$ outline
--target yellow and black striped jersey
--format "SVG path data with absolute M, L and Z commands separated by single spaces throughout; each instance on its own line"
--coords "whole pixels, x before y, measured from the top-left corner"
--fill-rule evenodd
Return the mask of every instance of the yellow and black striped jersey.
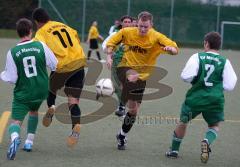
M 44 25 L 36 32 L 34 40 L 36 40 L 44 42 L 53 52 L 58 60 L 58 63 L 56 71 L 61 73 L 62 72 L 70 72 L 85 66 L 86 64 L 86 60 L 84 52 L 80 44 L 80 40 L 78 36 L 77 31 L 66 25 L 62 23 L 54 21 L 49 21 Z
M 140 74 L 139 79 L 144 80 L 146 80 L 150 75 L 152 70 L 156 63 L 157 57 L 161 54 L 167 54 L 169 53 L 165 51 L 162 49 L 166 46 L 172 46 L 178 49 L 177 44 L 173 41 L 168 38 L 164 35 L 156 31 L 152 28 L 148 31 L 148 33 L 144 36 L 139 35 L 139 31 L 137 27 L 128 27 L 130 28 L 126 28 L 122 29 L 111 37 L 108 41 L 107 43 L 107 47 L 111 47 L 115 48 L 118 44 L 122 43 L 124 47 L 124 51 L 122 61 L 119 63 L 119 67 L 123 66 L 130 67 L 135 70 Z
M 98 30 L 96 26 L 91 26 L 89 30 L 88 39 L 98 39 L 99 35 L 99 34 Z

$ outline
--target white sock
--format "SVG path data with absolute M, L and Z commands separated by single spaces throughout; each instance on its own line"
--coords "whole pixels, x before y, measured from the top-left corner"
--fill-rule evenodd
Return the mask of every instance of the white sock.
M 124 132 L 123 131 L 121 128 L 120 134 L 124 136 L 128 135 Z
M 28 143 L 33 144 L 34 136 L 34 134 L 33 133 L 29 133 L 27 134 L 27 138 L 25 142 L 26 143 Z
M 11 141 L 13 142 L 14 139 L 20 136 L 19 135 L 17 132 L 13 132 L 11 135 Z

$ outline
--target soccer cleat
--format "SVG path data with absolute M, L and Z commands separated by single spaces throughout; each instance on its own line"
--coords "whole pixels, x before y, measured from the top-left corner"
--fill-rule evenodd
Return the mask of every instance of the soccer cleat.
M 169 152 L 168 150 L 165 154 L 166 157 L 175 159 L 178 158 L 178 151 L 169 150 Z
M 117 109 L 115 111 L 115 115 L 119 116 L 117 117 L 122 117 L 126 114 L 125 107 L 126 106 L 119 105 Z
M 119 133 L 116 135 L 116 138 L 118 143 L 118 147 L 117 145 L 118 149 L 119 150 L 125 150 L 126 148 L 127 140 L 126 136 L 124 136 Z
M 48 110 L 44 116 L 42 122 L 42 124 L 46 127 L 50 126 L 50 125 L 52 121 L 53 116 L 55 112 L 55 105 L 52 105 L 52 106 L 48 108 Z
M 102 59 L 100 60 L 99 61 L 99 62 L 104 63 L 106 63 L 106 60 Z
M 10 144 L 7 152 L 7 159 L 10 160 L 14 160 L 16 155 L 17 150 L 21 142 L 19 137 L 15 138 Z
M 25 143 L 23 147 L 23 150 L 27 152 L 31 152 L 32 150 L 32 144 L 30 143 Z
M 72 147 L 76 145 L 78 141 L 80 133 L 80 124 L 76 124 L 73 129 L 71 134 L 68 136 L 67 141 L 67 145 L 70 147 Z
M 211 151 L 211 149 L 210 148 L 207 140 L 203 140 L 201 143 L 201 162 L 203 163 L 207 163 L 207 162 L 209 158 L 209 154 Z

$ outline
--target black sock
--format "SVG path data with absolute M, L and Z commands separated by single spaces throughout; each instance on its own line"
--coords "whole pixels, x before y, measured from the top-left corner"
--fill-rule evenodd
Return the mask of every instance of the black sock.
M 91 55 L 91 50 L 89 50 L 88 53 L 88 61 L 90 59 Z
M 124 121 L 122 125 L 122 129 L 124 133 L 128 133 L 132 127 L 136 119 L 136 116 L 134 115 L 130 115 L 128 111 L 124 119 Z
M 97 56 L 100 61 L 101 59 L 101 57 L 99 51 L 96 51 Z
M 121 101 L 119 104 L 120 107 L 125 107 L 125 106 Z
M 49 91 L 47 99 L 47 103 L 48 107 L 51 107 L 52 105 L 56 105 L 55 104 L 56 95 Z
M 71 113 L 72 126 L 72 130 L 76 124 L 80 124 L 80 121 L 81 111 L 78 105 L 79 104 L 72 104 L 69 108 L 69 109 Z

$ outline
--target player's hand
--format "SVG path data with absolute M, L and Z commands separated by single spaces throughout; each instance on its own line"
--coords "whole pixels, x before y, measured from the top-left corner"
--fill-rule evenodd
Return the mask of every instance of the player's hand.
M 112 59 L 112 55 L 107 55 L 107 63 L 106 63 L 109 70 L 111 70 L 113 61 Z
M 131 69 L 132 70 L 128 70 L 126 74 L 127 76 L 128 81 L 131 82 L 136 82 L 138 80 L 139 76 L 139 75 L 136 71 Z
M 162 49 L 165 51 L 169 52 L 171 54 L 175 54 L 173 55 L 177 54 L 177 49 L 174 47 L 170 46 L 166 46 Z

